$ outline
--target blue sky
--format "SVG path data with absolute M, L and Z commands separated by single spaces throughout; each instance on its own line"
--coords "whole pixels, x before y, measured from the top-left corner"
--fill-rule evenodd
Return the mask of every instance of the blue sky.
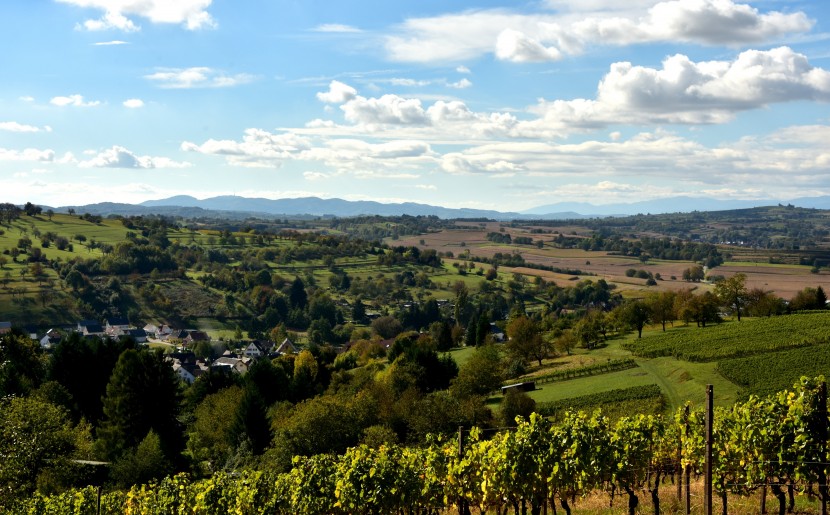
M 186 193 L 201 198 L 227 194 L 273 198 L 312 196 L 518 211 L 561 201 L 628 202 L 684 195 L 734 199 L 787 199 L 830 194 L 830 8 L 826 1 L 724 0 L 541 0 L 533 2 L 154 0 L 15 0 L 0 3 L 0 200 L 61 206 L 109 201 L 134 203 Z

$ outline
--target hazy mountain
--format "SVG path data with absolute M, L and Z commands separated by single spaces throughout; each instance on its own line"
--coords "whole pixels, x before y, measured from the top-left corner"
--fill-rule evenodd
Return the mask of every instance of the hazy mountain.
M 804 197 L 787 201 L 769 200 L 721 200 L 703 197 L 680 196 L 676 197 L 629 203 L 623 203 L 596 205 L 588 203 L 570 202 L 563 202 L 539 206 L 522 212 L 521 214 L 543 216 L 547 213 L 553 212 L 574 211 L 587 216 L 593 215 L 604 216 L 619 216 L 641 214 L 652 214 L 699 211 L 720 211 L 767 206 L 782 204 L 791 204 L 797 207 L 821 209 L 830 209 L 830 196 L 814 197 Z
M 250 198 L 235 196 L 219 196 L 201 200 L 185 194 L 163 199 L 147 201 L 137 205 L 113 203 L 101 203 L 84 206 L 65 206 L 56 209 L 63 211 L 71 207 L 77 212 L 95 214 L 106 216 L 111 214 L 126 215 L 158 214 L 191 218 L 204 217 L 244 218 L 249 217 L 313 217 L 320 216 L 351 217 L 363 215 L 398 216 L 404 214 L 414 216 L 436 216 L 447 219 L 456 218 L 484 218 L 500 220 L 523 219 L 576 219 L 580 218 L 701 211 L 721 211 L 784 204 L 807 208 L 830 209 L 830 196 L 801 198 L 783 202 L 772 200 L 718 200 L 709 198 L 684 196 L 631 203 L 622 203 L 598 205 L 576 202 L 562 202 L 540 206 L 520 213 L 470 209 L 455 209 L 416 203 L 383 203 L 371 201 L 348 201 L 340 199 L 323 199 L 315 197 L 278 199 Z
M 520 213 L 504 213 L 493 210 L 457 209 L 414 203 L 395 203 L 387 204 L 371 201 L 348 201 L 340 199 L 323 199 L 315 197 L 276 199 L 250 198 L 235 196 L 219 196 L 201 200 L 187 196 L 177 196 L 171 198 L 142 202 L 142 206 L 155 208 L 163 206 L 179 206 L 198 207 L 210 210 L 254 212 L 272 215 L 304 215 L 350 217 L 364 215 L 399 216 L 405 214 L 415 216 L 437 216 L 441 218 L 490 218 L 505 219 L 520 217 Z

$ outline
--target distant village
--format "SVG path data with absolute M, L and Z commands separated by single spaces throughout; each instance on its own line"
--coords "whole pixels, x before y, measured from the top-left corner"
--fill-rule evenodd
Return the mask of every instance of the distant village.
M 287 337 L 280 344 L 267 340 L 253 340 L 237 353 L 227 349 L 220 357 L 213 360 L 199 359 L 191 349 L 198 342 L 211 342 L 211 338 L 206 332 L 193 329 L 178 329 L 165 324 L 147 324 L 143 328 L 133 327 L 126 318 L 115 317 L 106 319 L 102 322 L 95 320 L 80 320 L 76 325 L 49 329 L 43 334 L 32 328 L 23 328 L 28 337 L 38 342 L 45 351 L 50 351 L 56 346 L 71 332 L 75 332 L 86 338 L 131 338 L 138 344 L 158 343 L 170 346 L 173 351 L 164 355 L 180 379 L 188 384 L 192 384 L 198 377 L 212 368 L 238 374 L 244 375 L 253 361 L 262 357 L 275 358 L 284 354 L 296 354 L 300 349 Z M 12 322 L 0 322 L 0 334 L 11 332 Z

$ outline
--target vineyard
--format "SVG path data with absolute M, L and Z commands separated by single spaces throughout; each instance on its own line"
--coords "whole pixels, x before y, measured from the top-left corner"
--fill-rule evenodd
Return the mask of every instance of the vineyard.
M 475 428 L 459 432 L 459 440 L 434 440 L 426 448 L 391 446 L 350 448 L 344 454 L 295 457 L 288 473 L 246 471 L 236 474 L 221 473 L 199 481 L 182 474 L 123 492 L 104 493 L 101 500 L 101 513 L 228 514 L 280 513 L 301 514 L 416 514 L 508 512 L 539 514 L 560 508 L 569 515 L 584 496 L 607 494 L 616 510 L 637 513 L 641 495 L 647 495 L 656 514 L 660 512 L 661 496 L 676 496 L 666 486 L 667 479 L 680 483 L 680 471 L 699 476 L 704 470 L 706 444 L 703 410 L 685 408 L 671 418 L 649 415 L 622 418 L 612 424 L 605 415 L 568 412 L 558 425 L 534 413 L 529 420 L 518 420 L 517 427 L 486 433 Z M 712 486 L 725 507 L 732 496 L 744 496 L 769 487 L 784 511 L 791 493 L 813 497 L 826 496 L 827 426 L 826 387 L 818 380 L 802 379 L 795 389 L 763 398 L 751 397 L 745 402 L 713 412 Z M 14 507 L 12 514 L 95 514 L 97 501 L 95 488 L 90 487 L 50 497 L 36 496 Z
M 652 334 L 637 340 L 626 343 L 622 346 L 637 356 L 648 358 L 662 357 L 666 356 L 688 361 L 703 362 L 750 356 L 768 352 L 810 346 L 830 341 L 830 312 L 808 313 L 766 318 L 747 319 L 739 323 L 725 324 L 698 329 Z
M 750 357 L 725 360 L 718 363 L 718 370 L 724 377 L 740 386 L 747 391 L 760 395 L 767 395 L 785 388 L 803 374 L 814 376 L 830 374 L 830 345 L 820 345 L 784 351 L 774 352 Z
M 629 369 L 637 366 L 636 362 L 632 359 L 627 359 L 609 360 L 605 362 L 596 363 L 580 367 L 565 369 L 542 375 L 533 376 L 528 378 L 538 384 L 542 384 L 598 375 Z

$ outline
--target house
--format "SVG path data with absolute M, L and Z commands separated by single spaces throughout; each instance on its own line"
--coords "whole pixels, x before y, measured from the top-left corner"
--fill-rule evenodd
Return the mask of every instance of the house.
M 12 326 L 11 322 L 0 322 L 0 334 L 5 334 L 11 331 Z
M 129 329 L 122 330 L 118 336 L 130 337 L 137 343 L 141 344 L 143 343 L 147 343 L 147 333 L 142 329 L 133 328 Z
M 172 366 L 174 371 L 178 376 L 181 380 L 188 384 L 192 384 L 196 378 L 193 374 L 178 362 L 174 362 Z
M 147 336 L 153 338 L 157 338 L 160 328 L 156 325 L 151 323 L 147 323 L 143 328 Z
M 211 365 L 212 368 L 222 369 L 243 375 L 247 372 L 249 367 L 253 360 L 250 358 L 237 358 L 222 356 L 214 361 Z
M 243 351 L 243 355 L 247 357 L 256 359 L 267 355 L 267 353 L 257 341 L 253 341 L 247 345 Z
M 51 349 L 58 345 L 62 339 L 63 335 L 55 329 L 49 329 L 42 338 L 39 339 L 39 343 L 43 349 Z
M 198 342 L 203 341 L 210 342 L 211 340 L 210 336 L 206 333 L 201 331 L 195 330 L 187 331 L 187 336 L 184 338 L 182 340 L 185 345 L 192 345 Z
M 295 345 L 289 338 L 285 338 L 281 344 L 274 350 L 274 354 L 280 355 L 287 354 L 295 354 L 299 352 L 299 349 Z
M 183 381 L 188 384 L 191 384 L 208 369 L 204 362 L 196 358 L 195 354 L 191 352 L 176 352 L 166 355 L 166 359 L 172 363 L 172 367 L 174 371 L 179 377 Z
M 104 336 L 105 332 L 103 327 L 101 326 L 99 322 L 92 320 L 83 320 L 78 322 L 76 331 L 80 333 L 85 336 Z
M 105 320 L 105 330 L 106 334 L 113 336 L 117 336 L 121 335 L 123 331 L 131 327 L 128 320 L 123 317 L 110 317 Z

